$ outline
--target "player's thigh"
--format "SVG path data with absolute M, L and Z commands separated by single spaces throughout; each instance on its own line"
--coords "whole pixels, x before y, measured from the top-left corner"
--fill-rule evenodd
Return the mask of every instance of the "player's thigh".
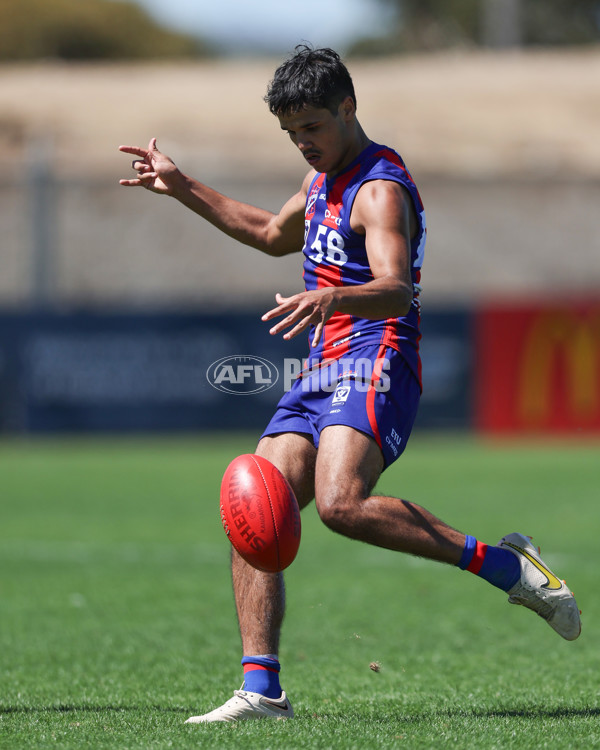
M 305 507 L 315 496 L 315 466 L 317 453 L 310 436 L 300 433 L 287 432 L 262 437 L 255 452 L 270 461 L 283 473 L 293 489 L 301 509 Z
M 339 506 L 363 500 L 371 494 L 384 468 L 384 462 L 382 452 L 373 438 L 351 427 L 344 425 L 330 425 L 321 432 L 316 464 L 315 485 L 317 507 L 322 514 L 333 505 Z

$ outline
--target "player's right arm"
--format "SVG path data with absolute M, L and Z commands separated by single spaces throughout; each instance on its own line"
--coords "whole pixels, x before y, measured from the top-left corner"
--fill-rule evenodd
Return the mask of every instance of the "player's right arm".
M 304 233 L 304 215 L 307 190 L 314 173 L 307 175 L 300 191 L 287 201 L 277 214 L 234 200 L 187 176 L 180 171 L 169 157 L 159 151 L 153 137 L 147 149 L 129 146 L 120 146 L 119 150 L 137 157 L 132 164 L 137 173 L 136 178 L 119 180 L 121 185 L 145 188 L 153 192 L 173 197 L 219 229 L 236 240 L 273 256 L 282 256 L 302 249 Z

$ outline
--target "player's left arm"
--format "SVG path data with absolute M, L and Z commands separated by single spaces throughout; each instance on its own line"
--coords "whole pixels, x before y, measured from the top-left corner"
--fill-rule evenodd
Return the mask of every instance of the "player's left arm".
M 416 216 L 412 200 L 406 188 L 397 183 L 383 180 L 374 180 L 363 185 L 356 196 L 351 216 L 351 226 L 354 231 L 365 235 L 366 252 L 374 279 L 362 285 L 325 288 L 301 293 L 287 298 L 276 295 L 278 306 L 263 316 L 264 321 L 280 316 L 286 316 L 269 331 L 274 335 L 289 327 L 284 339 L 292 338 L 311 325 L 315 325 L 314 346 L 318 343 L 325 323 L 336 311 L 374 320 L 407 315 L 413 300 L 413 287 L 411 275 L 411 238 L 416 228 Z
M 407 315 L 413 300 L 413 288 L 411 272 L 411 238 L 415 233 L 417 224 L 415 210 L 408 190 L 399 183 L 382 180 L 374 180 L 363 185 L 356 196 L 350 221 L 353 230 L 364 235 L 368 260 L 374 280 L 363 285 L 342 288 L 339 311 L 370 319 L 382 319 Z

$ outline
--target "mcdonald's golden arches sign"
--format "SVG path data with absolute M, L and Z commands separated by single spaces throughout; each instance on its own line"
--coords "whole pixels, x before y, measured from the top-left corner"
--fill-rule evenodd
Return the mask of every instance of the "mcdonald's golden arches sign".
M 479 311 L 476 317 L 475 350 L 475 420 L 480 430 L 498 433 L 528 432 L 575 433 L 600 433 L 600 300 L 573 304 L 532 304 L 525 306 L 490 306 Z

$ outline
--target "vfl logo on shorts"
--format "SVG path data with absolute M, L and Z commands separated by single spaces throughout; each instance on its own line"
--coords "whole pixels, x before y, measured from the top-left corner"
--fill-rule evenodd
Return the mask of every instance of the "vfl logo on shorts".
M 333 395 L 332 402 L 332 406 L 337 406 L 345 403 L 350 395 L 351 387 L 348 385 L 339 384 L 337 387 Z

